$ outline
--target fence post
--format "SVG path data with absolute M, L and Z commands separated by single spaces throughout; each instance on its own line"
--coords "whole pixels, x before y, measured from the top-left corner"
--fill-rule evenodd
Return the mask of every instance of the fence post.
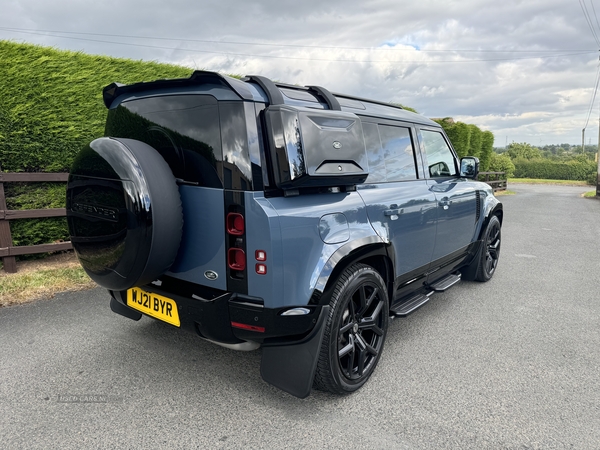
M 12 247 L 12 239 L 9 222 L 5 217 L 7 208 L 4 189 L 4 183 L 0 178 L 0 248 L 7 248 Z M 3 258 L 4 270 L 8 273 L 17 273 L 16 260 L 14 256 L 5 256 Z

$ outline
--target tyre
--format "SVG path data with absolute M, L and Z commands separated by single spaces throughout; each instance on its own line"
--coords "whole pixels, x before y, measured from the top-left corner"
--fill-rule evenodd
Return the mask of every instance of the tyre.
M 100 138 L 94 141 L 80 152 L 73 163 L 67 187 L 67 220 L 72 243 L 79 260 L 90 277 L 101 286 L 113 290 L 124 290 L 149 283 L 167 271 L 174 262 L 181 241 L 183 220 L 181 201 L 176 181 L 167 163 L 154 148 L 142 142 L 129 139 Z
M 345 270 L 338 279 L 330 301 L 330 311 L 327 321 L 315 377 L 315 388 L 337 394 L 347 394 L 355 391 L 364 385 L 374 371 L 382 352 L 388 327 L 389 311 L 388 295 L 384 281 L 377 271 L 368 265 L 354 264 Z
M 499 260 L 501 241 L 501 224 L 497 216 L 493 215 L 490 219 L 483 235 L 483 246 L 477 268 L 475 280 L 485 282 L 490 280 L 494 274 Z

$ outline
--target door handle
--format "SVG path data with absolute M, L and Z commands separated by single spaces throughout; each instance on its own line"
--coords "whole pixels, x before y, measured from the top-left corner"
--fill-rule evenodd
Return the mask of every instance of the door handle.
M 447 198 L 449 197 L 446 197 L 439 201 L 439 206 L 443 207 L 444 210 L 447 210 L 452 203 L 452 201 Z
M 398 205 L 394 204 L 392 204 L 391 206 L 390 204 L 390 209 L 384 210 L 384 215 L 386 216 L 390 216 L 399 215 L 403 213 L 403 208 L 398 208 Z

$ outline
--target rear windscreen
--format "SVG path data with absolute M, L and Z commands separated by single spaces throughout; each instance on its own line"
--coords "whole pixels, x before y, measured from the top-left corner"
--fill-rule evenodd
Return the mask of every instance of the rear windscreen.
M 105 132 L 106 136 L 134 139 L 144 142 L 158 151 L 168 163 L 176 178 L 208 187 L 223 188 L 222 162 L 223 158 L 219 120 L 218 102 L 214 97 L 203 95 L 170 95 L 131 100 L 121 103 L 117 108 L 109 110 Z

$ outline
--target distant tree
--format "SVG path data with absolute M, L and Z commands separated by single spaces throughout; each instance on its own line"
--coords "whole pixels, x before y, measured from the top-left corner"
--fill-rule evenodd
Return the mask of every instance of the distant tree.
M 515 166 L 509 156 L 505 154 L 500 155 L 495 152 L 491 154 L 490 162 L 489 171 L 496 172 L 505 172 L 507 178 L 512 176 L 515 170 Z
M 390 102 L 390 104 L 400 107 L 403 109 L 419 114 L 419 112 L 415 109 L 411 107 L 403 105 L 403 104 L 392 102 Z
M 419 112 L 415 109 L 411 107 L 405 105 L 401 105 L 402 108 L 406 110 L 411 111 L 411 112 L 419 114 Z
M 507 153 L 511 159 L 522 158 L 530 160 L 533 159 L 538 159 L 542 157 L 541 151 L 537 148 L 527 143 L 514 143 L 514 142 L 508 145 Z

